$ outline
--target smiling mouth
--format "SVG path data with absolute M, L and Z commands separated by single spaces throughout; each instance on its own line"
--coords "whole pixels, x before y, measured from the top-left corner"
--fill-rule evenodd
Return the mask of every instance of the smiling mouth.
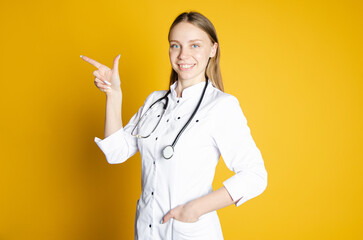
M 185 71 L 185 70 L 189 70 L 193 69 L 196 64 L 178 64 L 179 69 Z

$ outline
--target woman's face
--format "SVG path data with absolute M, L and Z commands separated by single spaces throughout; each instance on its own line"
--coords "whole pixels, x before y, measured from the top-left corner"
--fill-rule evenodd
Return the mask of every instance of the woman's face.
M 205 80 L 205 72 L 208 61 L 210 57 L 214 57 L 218 45 L 217 43 L 213 44 L 206 33 L 202 30 L 190 23 L 184 22 L 180 22 L 171 30 L 169 44 L 170 42 L 169 56 L 172 67 L 178 75 L 178 80 L 187 81 L 194 84 Z

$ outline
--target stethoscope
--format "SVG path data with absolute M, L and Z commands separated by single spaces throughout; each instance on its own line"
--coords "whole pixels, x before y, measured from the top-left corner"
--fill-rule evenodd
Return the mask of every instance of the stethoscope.
M 204 96 L 208 83 L 208 79 L 207 79 L 201 96 L 197 106 L 196 107 L 193 113 L 187 122 L 184 126 L 180 131 L 172 144 L 167 146 L 162 150 L 162 155 L 166 160 L 171 159 L 174 153 L 174 149 L 177 142 L 183 132 L 189 124 L 198 110 Z M 152 108 L 155 104 L 165 99 L 165 103 L 163 109 L 164 113 L 166 109 L 168 104 L 168 98 L 167 96 L 171 93 L 170 88 L 169 91 L 162 97 L 154 102 L 148 109 L 148 110 Z M 131 134 L 136 137 L 141 138 L 146 138 L 150 136 L 158 126 L 162 116 L 161 116 L 158 123 L 149 135 L 144 137 L 141 136 L 136 134 L 136 135 L 133 134 L 134 131 L 141 119 L 141 117 L 135 126 Z

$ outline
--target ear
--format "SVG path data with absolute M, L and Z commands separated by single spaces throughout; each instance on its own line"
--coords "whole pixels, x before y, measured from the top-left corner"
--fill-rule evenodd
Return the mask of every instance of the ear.
M 211 50 L 210 58 L 211 56 L 211 58 L 215 56 L 216 55 L 217 47 L 218 49 L 218 44 L 219 43 L 215 42 L 212 47 Z

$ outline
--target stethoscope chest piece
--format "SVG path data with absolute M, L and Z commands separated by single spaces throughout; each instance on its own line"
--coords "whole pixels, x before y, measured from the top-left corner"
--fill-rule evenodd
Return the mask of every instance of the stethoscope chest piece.
M 174 150 L 173 146 L 170 145 L 166 146 L 163 150 L 163 156 L 165 159 L 169 159 L 173 156 Z

